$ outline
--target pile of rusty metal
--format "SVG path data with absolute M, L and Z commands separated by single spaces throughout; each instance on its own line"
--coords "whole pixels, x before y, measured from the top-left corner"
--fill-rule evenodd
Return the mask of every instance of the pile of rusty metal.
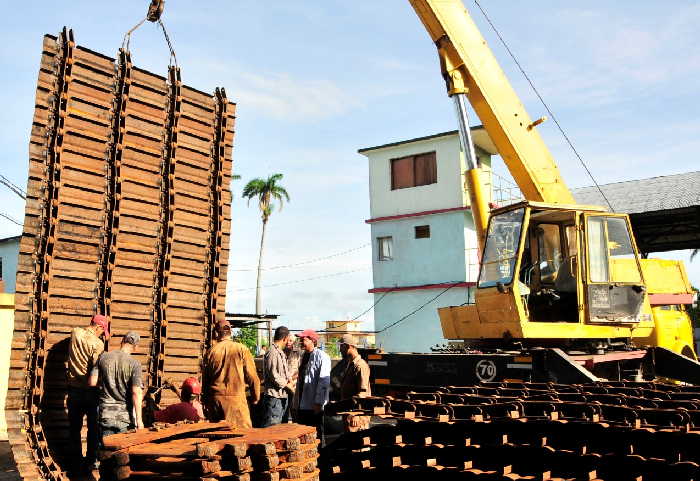
M 318 445 L 315 428 L 293 424 L 283 424 L 264 428 L 234 429 L 227 422 L 213 423 L 200 422 L 170 425 L 110 436 L 104 439 L 104 448 L 100 453 L 100 480 L 156 480 L 203 481 L 227 480 L 234 481 L 276 481 L 287 479 L 318 481 Z
M 700 388 L 640 382 L 606 382 L 589 385 L 559 385 L 548 383 L 488 383 L 476 386 L 445 388 L 430 392 L 409 392 L 396 397 L 355 398 L 349 401 L 331 404 L 328 412 L 369 415 L 382 422 L 365 431 L 345 434 L 338 439 L 323 464 L 324 478 L 329 480 L 372 479 L 387 479 L 393 476 L 409 479 L 551 480 L 612 480 L 616 481 L 664 479 L 685 480 L 700 479 Z
M 169 68 L 167 78 L 134 66 L 129 51 L 122 49 L 114 59 L 76 44 L 71 30 L 65 29 L 58 37 L 46 35 L 43 43 L 29 147 L 27 200 L 18 262 L 14 327 L 6 408 L 8 432 L 16 462 L 24 479 L 65 479 L 64 465 L 67 434 L 66 397 L 66 358 L 71 329 L 86 326 L 95 312 L 112 317 L 110 348 L 115 350 L 126 330 L 138 331 L 142 342 L 134 355 L 144 368 L 147 385 L 160 387 L 166 377 L 177 383 L 199 372 L 202 353 L 208 347 L 214 323 L 224 317 L 230 226 L 232 155 L 235 106 L 220 88 L 210 95 L 182 84 L 178 67 Z M 176 403 L 176 398 L 166 390 L 163 401 Z

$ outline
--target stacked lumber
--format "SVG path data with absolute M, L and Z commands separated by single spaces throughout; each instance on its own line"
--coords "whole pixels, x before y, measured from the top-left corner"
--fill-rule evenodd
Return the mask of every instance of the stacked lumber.
M 323 463 L 324 478 L 335 481 L 360 479 L 364 481 L 390 479 L 398 475 L 403 479 L 428 479 L 539 480 L 568 480 L 641 481 L 663 479 L 700 480 L 700 387 L 638 382 L 604 382 L 587 385 L 560 385 L 549 383 L 526 383 L 502 382 L 404 393 L 400 399 L 389 397 L 358 398 L 329 405 L 326 411 L 340 414 L 373 415 L 385 423 L 357 433 L 347 433 L 340 437 Z
M 317 481 L 319 476 L 318 463 L 318 445 L 315 428 L 293 424 L 284 424 L 263 428 L 235 429 L 227 422 L 215 423 L 200 422 L 179 424 L 111 436 L 104 438 L 104 448 L 101 452 L 100 480 L 164 480 L 177 479 L 181 481 L 276 481 L 288 479 L 303 481 Z

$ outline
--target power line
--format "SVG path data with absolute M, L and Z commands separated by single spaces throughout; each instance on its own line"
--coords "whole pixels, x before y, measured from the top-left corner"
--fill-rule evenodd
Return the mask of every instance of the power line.
M 391 289 L 387 291 L 381 296 L 368 308 L 360 314 L 351 319 L 346 321 L 342 321 L 338 326 L 334 327 L 331 331 L 326 330 L 322 330 L 318 332 L 329 332 L 333 333 L 342 331 L 336 331 L 336 327 L 341 327 L 347 324 L 356 320 L 371 310 L 387 295 L 395 289 L 391 287 Z
M 333 254 L 296 263 L 284 265 L 280 265 L 266 268 L 262 268 L 263 271 L 269 271 L 281 269 L 291 268 L 313 263 L 348 254 L 357 251 L 366 247 L 370 245 L 370 243 L 365 243 L 363 245 Z M 230 272 L 242 272 L 257 271 L 257 268 L 251 267 L 252 268 L 234 269 L 229 269 Z
M 431 303 L 441 296 L 449 290 L 458 285 L 458 283 L 454 283 L 449 286 L 431 299 L 414 310 L 396 321 L 375 332 L 376 334 L 381 333 L 391 328 L 400 323 L 409 317 L 421 310 L 429 304 Z
M 276 287 L 280 286 L 305 282 L 315 280 L 343 275 L 351 273 L 363 271 L 367 270 L 367 267 L 358 269 L 323 275 L 308 278 L 289 281 L 272 284 L 260 286 L 264 288 Z M 248 287 L 246 288 L 242 288 L 232 289 L 232 291 L 239 291 L 254 290 L 258 287 Z
M 26 192 L 22 189 L 16 185 L 2 174 L 0 174 L 0 183 L 4 185 L 24 200 L 26 200 Z
M 0 211 L 0 216 L 12 222 L 21 227 L 24 225 L 10 216 L 1 212 Z
M 544 100 L 531 79 L 525 71 L 494 24 L 481 5 L 478 0 L 473 1 L 481 11 L 485 18 L 516 65 L 556 125 L 558 129 L 584 168 L 605 201 L 612 211 L 615 211 L 610 202 L 599 185 L 581 156 L 578 152 L 560 124 L 552 111 Z

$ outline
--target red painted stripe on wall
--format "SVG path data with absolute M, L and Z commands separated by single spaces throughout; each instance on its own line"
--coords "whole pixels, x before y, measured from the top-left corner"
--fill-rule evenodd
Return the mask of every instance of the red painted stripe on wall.
M 441 209 L 426 211 L 414 213 L 404 214 L 392 216 L 381 217 L 370 219 L 365 220 L 366 224 L 384 221 L 393 220 L 412 217 L 425 216 L 436 214 L 458 211 L 470 210 L 470 206 L 462 206 L 451 208 Z
M 414 290 L 437 289 L 445 288 L 450 287 L 473 287 L 477 284 L 474 282 L 460 282 L 458 283 L 447 283 L 431 284 L 415 286 L 382 287 L 369 289 L 367 293 L 382 293 L 392 291 L 392 292 Z

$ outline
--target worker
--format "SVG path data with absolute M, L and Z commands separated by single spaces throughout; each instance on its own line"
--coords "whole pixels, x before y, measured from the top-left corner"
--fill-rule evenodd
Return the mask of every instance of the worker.
M 290 333 L 286 346 L 284 350 L 286 356 L 289 373 L 295 381 L 298 378 L 299 366 L 301 358 L 301 354 L 296 343 L 296 336 Z M 290 419 L 295 420 L 297 409 L 293 406 L 298 406 L 298 399 L 295 404 L 295 400 L 297 396 L 296 381 L 286 387 L 288 394 L 288 400 L 287 407 L 283 415 L 282 423 L 288 423 Z
M 371 395 L 370 379 L 370 369 L 368 364 L 360 355 L 357 348 L 357 343 L 354 337 L 350 333 L 342 335 L 340 343 L 340 351 L 347 363 L 345 371 L 341 379 L 340 394 L 340 399 L 345 400 L 350 399 L 355 396 L 362 397 L 366 397 Z M 369 428 L 370 417 L 348 414 L 344 416 L 344 422 L 345 430 L 349 432 L 354 432 Z
M 300 333 L 300 337 L 304 351 L 300 365 L 297 386 L 299 403 L 298 410 L 298 423 L 316 427 L 319 439 L 323 439 L 323 409 L 329 398 L 331 362 L 328 355 L 317 347 L 319 336 L 313 329 L 306 329 Z
M 100 394 L 98 418 L 102 436 L 120 433 L 134 428 L 143 429 L 142 410 L 143 391 L 141 365 L 131 354 L 136 350 L 140 339 L 139 334 L 133 331 L 129 331 L 123 336 L 119 350 L 103 353 L 91 373 L 90 380 L 90 385 L 99 385 Z
M 203 380 L 204 392 L 204 404 L 207 418 L 212 421 L 226 420 L 239 428 L 252 428 L 250 411 L 246 398 L 246 385 L 251 392 L 251 404 L 257 404 L 260 398 L 260 383 L 252 355 L 246 346 L 231 339 L 231 324 L 223 319 L 216 324 L 216 343 L 207 353 L 204 360 Z
M 85 327 L 76 327 L 72 329 L 68 353 L 68 365 L 67 376 L 68 394 L 67 401 L 69 428 L 69 453 L 73 471 L 84 470 L 90 470 L 96 461 L 99 438 L 97 415 L 98 395 L 96 387 L 89 385 L 89 374 L 97 362 L 104 349 L 104 340 L 109 338 L 110 332 L 110 325 L 109 320 L 106 316 L 98 314 L 93 316 L 89 326 Z M 87 445 L 86 454 L 83 459 L 81 433 L 84 417 L 87 417 Z
M 202 391 L 200 382 L 194 377 L 189 377 L 183 381 L 181 388 L 178 393 L 177 388 L 171 383 L 170 385 L 179 397 L 182 402 L 171 405 L 162 410 L 158 410 L 154 412 L 154 418 L 156 422 L 171 423 L 187 420 L 192 421 L 197 421 L 205 419 L 201 403 L 199 399 Z
M 281 423 L 287 407 L 289 394 L 286 388 L 294 383 L 295 379 L 290 375 L 286 357 L 283 351 L 291 334 L 286 326 L 279 326 L 275 331 L 272 345 L 264 356 L 263 363 L 263 384 L 262 407 L 262 428 Z

